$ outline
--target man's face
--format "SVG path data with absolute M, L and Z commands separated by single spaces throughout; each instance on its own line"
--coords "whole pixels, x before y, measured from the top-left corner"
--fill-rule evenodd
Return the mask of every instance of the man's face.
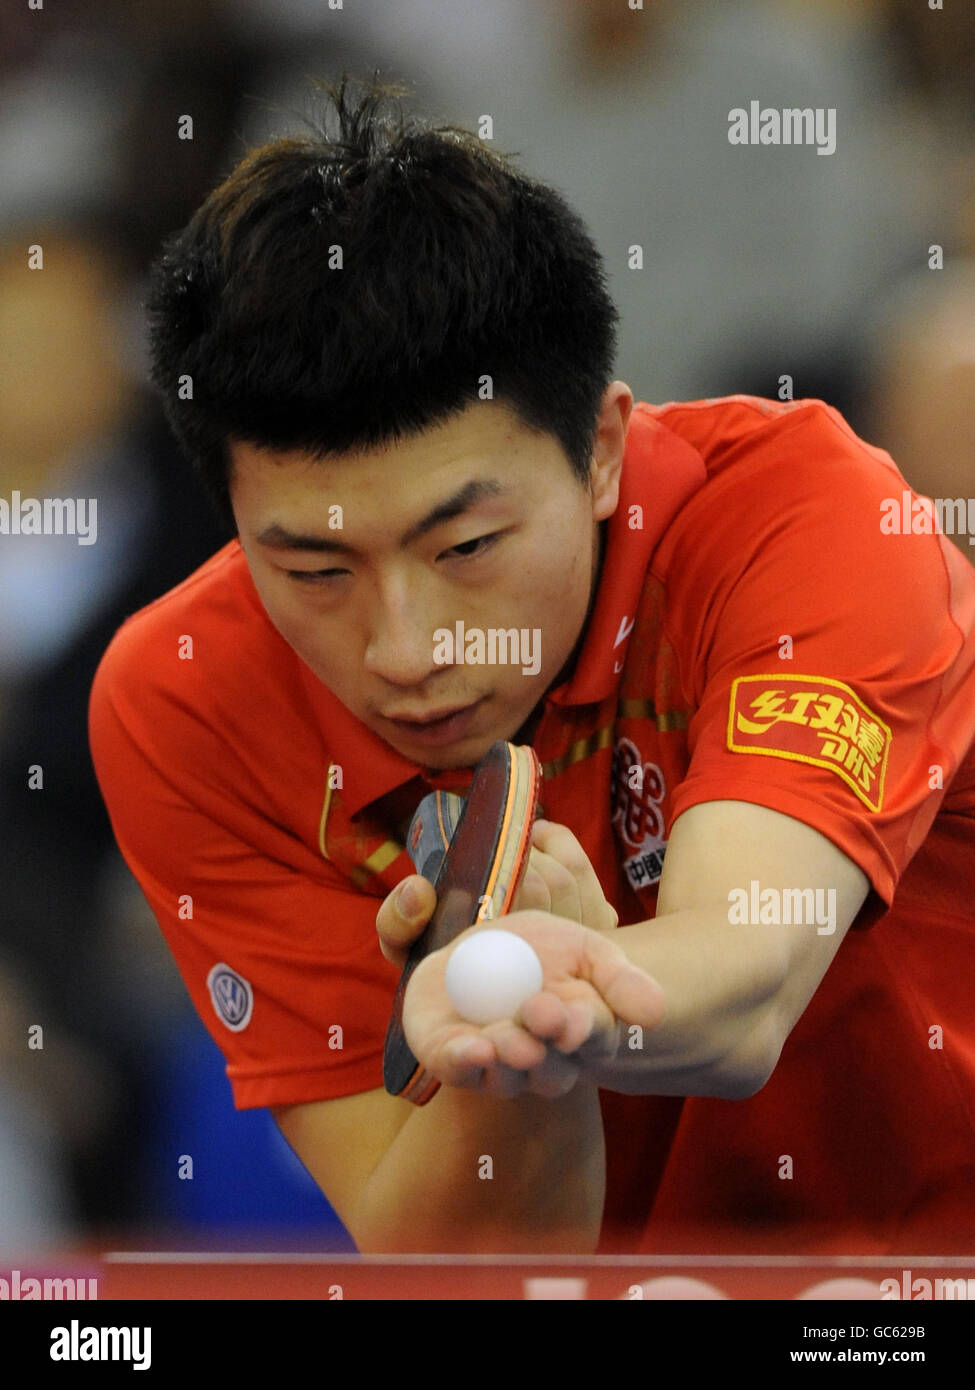
M 572 655 L 586 618 L 596 572 L 598 524 L 616 508 L 619 464 L 631 398 L 623 384 L 614 384 L 605 397 L 591 490 L 580 483 L 556 440 L 529 430 L 500 402 L 482 402 L 421 436 L 371 451 L 317 461 L 300 452 L 268 453 L 243 442 L 231 445 L 231 497 L 242 545 L 261 601 L 276 628 L 317 677 L 368 727 L 404 757 L 428 769 L 472 766 L 496 739 L 514 737 Z M 518 629 L 516 646 L 506 638 L 492 649 L 491 631 Z M 458 624 L 463 623 L 464 642 L 456 643 Z

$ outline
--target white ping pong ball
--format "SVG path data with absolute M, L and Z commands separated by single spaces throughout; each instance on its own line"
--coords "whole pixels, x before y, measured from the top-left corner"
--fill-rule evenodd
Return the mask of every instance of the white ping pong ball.
M 447 962 L 445 983 L 448 994 L 457 1011 L 466 1021 L 481 1025 L 513 1017 L 521 1005 L 542 988 L 543 976 L 541 962 L 532 947 L 522 938 L 513 933 L 497 929 L 485 929 L 471 935 L 454 948 Z

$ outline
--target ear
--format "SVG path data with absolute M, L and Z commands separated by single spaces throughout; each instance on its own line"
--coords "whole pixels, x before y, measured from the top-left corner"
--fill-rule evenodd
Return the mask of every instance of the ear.
M 607 388 L 602 400 L 597 427 L 597 432 L 590 469 L 590 483 L 594 521 L 604 521 L 616 511 L 619 495 L 619 483 L 629 420 L 634 401 L 630 388 L 623 381 L 614 381 Z

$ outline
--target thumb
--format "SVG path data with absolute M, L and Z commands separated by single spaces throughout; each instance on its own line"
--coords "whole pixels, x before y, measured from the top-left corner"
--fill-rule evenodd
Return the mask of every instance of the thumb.
M 422 933 L 436 906 L 437 898 L 432 884 L 420 875 L 410 875 L 402 881 L 384 901 L 377 914 L 376 924 L 382 951 L 385 957 L 400 968 L 404 965 L 410 945 Z
M 617 1019 L 647 1028 L 656 1028 L 663 1019 L 665 1011 L 665 995 L 662 986 L 645 971 L 631 962 L 620 947 L 613 942 L 609 934 L 586 932 L 585 937 L 585 974 Z

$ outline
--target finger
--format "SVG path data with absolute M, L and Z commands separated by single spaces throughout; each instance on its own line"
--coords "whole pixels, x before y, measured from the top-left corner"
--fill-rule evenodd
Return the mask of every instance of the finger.
M 578 1064 L 557 1052 L 549 1051 L 543 1061 L 529 1072 L 527 1078 L 527 1089 L 533 1094 L 549 1099 L 556 1099 L 567 1094 L 572 1090 L 578 1079 L 581 1069 Z
M 519 1016 L 524 1028 L 537 1038 L 564 1054 L 574 1053 L 584 1045 L 596 1031 L 611 1029 L 614 1022 L 609 1010 L 594 999 L 590 1005 L 580 1000 L 564 1001 L 551 991 L 540 991 L 522 1006 Z
M 594 930 L 613 930 L 619 922 L 618 913 L 606 900 L 602 887 L 587 854 L 575 835 L 566 826 L 545 820 L 537 820 L 533 828 L 533 846 L 541 855 L 557 861 L 574 882 L 574 890 L 578 895 L 581 914 L 570 918 L 582 922 Z M 560 889 L 560 897 L 570 903 L 574 901 L 564 883 Z M 570 916 L 570 912 L 560 912 L 554 905 L 552 911 L 558 915 Z
M 441 1046 L 434 1057 L 422 1063 L 444 1084 L 471 1089 L 481 1089 L 484 1074 L 497 1063 L 497 1055 L 493 1047 L 486 1039 L 470 1034 L 462 1034 L 450 1039 Z
M 551 911 L 551 896 L 544 878 L 535 863 L 535 853 L 533 849 L 521 884 L 515 897 L 512 910 L 532 910 Z
M 619 1019 L 613 1019 L 610 1026 L 606 1029 L 594 1030 L 574 1055 L 574 1060 L 582 1067 L 588 1068 L 617 1058 L 623 1049 L 624 1031 L 625 1026 Z
M 526 1088 L 527 1082 L 525 1072 L 499 1063 L 485 1070 L 481 1087 L 485 1094 L 502 1099 L 511 1099 L 521 1094 Z
M 522 1071 L 526 1071 L 540 1064 L 544 1059 L 547 1049 L 544 1042 L 513 1020 L 504 1020 L 487 1026 L 483 1031 L 495 1049 L 499 1061 L 512 1068 Z
M 610 935 L 590 932 L 583 936 L 582 974 L 593 986 L 617 1019 L 648 1028 L 656 1028 L 664 1017 L 665 1007 L 664 991 L 658 982 L 640 968 L 632 964 L 622 950 L 615 945 Z
M 548 905 L 541 908 L 557 916 L 583 924 L 583 907 L 579 881 L 573 873 L 555 857 L 533 846 L 531 864 L 544 883 L 548 897 Z
M 404 879 L 383 902 L 377 914 L 376 922 L 382 954 L 401 969 L 405 963 L 410 945 L 422 932 L 436 907 L 437 897 L 432 884 L 420 875 L 412 875 Z

